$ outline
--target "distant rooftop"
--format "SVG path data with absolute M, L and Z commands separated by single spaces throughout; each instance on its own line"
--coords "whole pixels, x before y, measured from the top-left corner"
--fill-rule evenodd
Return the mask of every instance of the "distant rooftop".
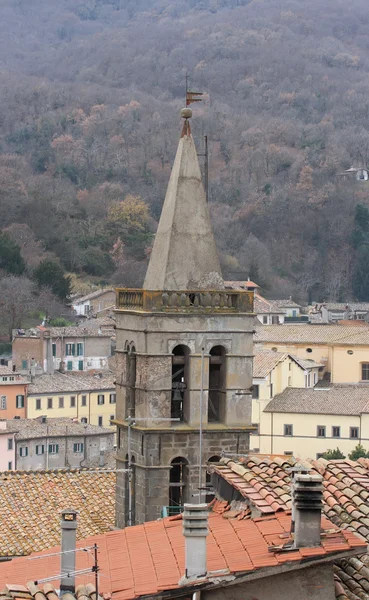
M 322 344 L 337 343 L 353 345 L 365 345 L 369 344 L 369 326 L 357 328 L 350 326 L 344 326 L 333 324 L 283 325 L 257 325 L 254 337 L 254 342 L 287 343 Z
M 78 371 L 78 374 L 70 373 L 64 373 L 56 372 L 52 375 L 46 374 L 35 376 L 34 381 L 29 384 L 28 393 L 30 395 L 48 393 L 60 393 L 86 391 L 115 389 L 115 375 L 108 371 L 103 373 L 94 375 L 90 374 L 84 374 Z
M 287 388 L 281 393 L 275 396 L 268 404 L 264 410 L 265 412 L 288 413 L 333 415 L 359 416 L 364 413 L 369 413 L 369 384 L 359 384 L 355 385 L 345 384 L 327 384 L 327 388 Z
M 87 337 L 111 337 L 111 332 L 102 330 L 95 327 L 88 327 L 83 323 L 79 326 L 55 327 L 48 327 L 40 326 L 26 330 L 18 329 L 13 329 L 13 337 L 44 337 L 50 335 L 51 338 L 70 337 L 80 338 Z
M 115 290 L 112 288 L 107 288 L 103 289 L 100 289 L 83 296 L 73 300 L 71 303 L 75 305 L 80 304 L 92 299 L 97 298 L 109 292 L 111 292 L 115 294 Z
M 6 421 L 7 431 L 12 432 L 16 434 L 16 439 L 31 439 L 40 437 L 57 437 L 61 435 L 77 436 L 86 435 L 97 435 L 112 434 L 112 430 L 88 424 L 81 423 L 77 419 L 65 418 L 47 418 L 44 424 L 39 417 L 38 419 L 14 419 Z

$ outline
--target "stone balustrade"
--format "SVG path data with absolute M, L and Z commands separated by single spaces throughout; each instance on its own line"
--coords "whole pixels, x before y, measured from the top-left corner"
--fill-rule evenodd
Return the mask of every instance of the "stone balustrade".
M 116 308 L 124 310 L 136 310 L 152 312 L 208 312 L 227 313 L 236 312 L 253 313 L 253 301 L 254 295 L 252 291 L 236 290 L 213 290 L 153 291 L 138 289 L 128 289 L 118 288 L 116 291 Z

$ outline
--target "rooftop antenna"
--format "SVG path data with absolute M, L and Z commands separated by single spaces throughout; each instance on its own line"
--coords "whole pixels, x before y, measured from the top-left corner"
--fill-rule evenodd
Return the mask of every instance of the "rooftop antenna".
M 198 157 L 204 157 L 204 183 L 206 198 L 206 202 L 210 201 L 209 200 L 209 171 L 208 148 L 208 135 L 203 135 L 204 143 L 204 153 L 198 153 Z M 189 90 L 189 78 L 188 71 L 186 71 L 185 80 L 186 93 L 185 96 L 185 103 L 186 109 L 190 104 L 203 101 L 203 98 L 200 97 L 205 94 L 202 92 L 197 92 Z

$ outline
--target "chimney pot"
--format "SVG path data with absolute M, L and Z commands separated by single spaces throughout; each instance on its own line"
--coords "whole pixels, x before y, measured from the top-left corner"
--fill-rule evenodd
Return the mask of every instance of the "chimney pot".
M 322 482 L 322 476 L 318 474 L 296 474 L 294 479 L 293 488 L 293 500 L 294 530 L 294 544 L 296 548 L 320 546 L 322 498 L 323 487 Z
M 73 509 L 67 509 L 62 511 L 61 516 L 62 543 L 61 546 L 61 582 L 60 587 L 61 595 L 70 591 L 73 595 L 75 591 L 75 581 L 76 559 L 76 540 L 77 518 L 77 512 Z
M 185 504 L 183 516 L 183 534 L 185 538 L 186 555 L 185 562 L 185 580 L 192 579 L 201 578 L 205 576 L 207 571 L 206 564 L 206 538 L 208 535 L 208 507 L 206 503 L 200 504 Z

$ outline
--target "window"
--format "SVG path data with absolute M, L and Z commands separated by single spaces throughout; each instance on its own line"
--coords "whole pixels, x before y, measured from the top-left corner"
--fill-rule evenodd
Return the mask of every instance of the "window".
M 317 426 L 317 437 L 326 437 L 326 427 L 324 426 Z
M 24 395 L 17 395 L 16 398 L 16 407 L 17 409 L 24 408 Z
M 288 379 L 288 387 L 291 387 L 292 385 L 292 377 L 289 376 Z
M 254 399 L 258 399 L 259 397 L 259 385 L 253 385 L 252 388 L 252 398 Z
M 369 363 L 362 363 L 362 380 L 366 380 L 365 381 L 369 380 Z
M 293 456 L 293 451 L 284 451 L 284 455 L 287 456 Z
M 291 424 L 285 424 L 284 427 L 284 435 L 287 436 L 292 436 L 293 434 L 293 425 Z
M 116 395 L 115 393 L 111 393 L 109 397 L 109 403 L 111 404 L 115 404 L 116 402 Z
M 114 420 L 115 420 L 115 415 L 110 415 L 110 422 Z
M 56 357 L 56 343 L 52 343 L 52 356 L 55 357 Z
M 7 397 L 5 395 L 1 395 L 3 396 L 0 396 L 0 409 L 2 410 L 6 410 L 7 406 Z
M 314 373 L 313 379 L 314 383 L 314 387 L 316 384 L 318 379 L 318 375 L 315 371 Z
M 79 360 L 78 363 L 78 370 L 83 371 L 84 364 L 83 360 Z
M 104 417 L 100 416 L 98 418 L 98 426 L 102 427 L 103 425 L 103 418 Z
M 64 408 L 64 397 L 59 397 L 59 408 Z
M 19 453 L 20 457 L 27 457 L 28 455 L 28 447 L 26 446 L 21 446 L 19 449 Z
M 77 356 L 83 356 L 84 352 L 84 344 L 82 343 L 77 343 Z
M 268 317 L 269 316 L 265 315 L 263 317 L 263 324 L 268 324 Z
M 48 398 L 47 401 L 47 407 L 48 409 L 52 409 L 53 407 L 53 398 Z
M 12 461 L 9 461 L 8 464 L 8 470 L 12 470 Z
M 279 317 L 277 316 L 272 316 L 272 324 L 279 324 Z
M 81 400 L 81 406 L 87 406 L 87 397 L 86 395 L 82 395 Z
M 98 402 L 97 400 L 98 405 L 103 405 L 105 402 L 105 398 L 104 394 L 98 394 Z
M 8 450 L 13 450 L 13 438 L 8 438 L 7 445 Z
M 57 444 L 49 444 L 48 449 L 48 453 L 51 454 L 58 454 L 59 452 L 59 445 Z
M 45 447 L 42 443 L 42 445 L 36 445 L 36 455 L 43 455 L 45 451 Z
M 353 439 L 358 439 L 359 437 L 359 428 L 357 427 L 350 427 L 350 438 Z
M 66 346 L 66 356 L 72 356 L 74 355 L 73 348 L 74 345 L 69 343 L 67 343 Z
M 293 370 L 292 369 L 292 363 L 290 360 L 289 365 L 289 371 Z
M 82 417 L 81 419 L 81 423 L 87 424 L 87 418 L 86 417 Z
M 340 427 L 338 426 L 332 426 L 332 437 L 339 438 L 340 436 Z
M 73 362 L 71 361 L 67 361 L 67 369 L 68 371 L 72 371 L 73 369 Z
M 307 376 L 307 387 L 311 387 L 311 375 L 310 372 Z
M 83 453 L 84 449 L 84 443 L 74 443 L 73 445 L 73 449 L 74 453 Z
M 41 410 L 41 398 L 36 398 L 36 410 Z
M 271 382 L 270 387 L 270 398 L 273 398 L 273 385 Z
M 9 381 L 14 381 L 14 376 L 10 376 L 9 379 Z
M 73 408 L 76 406 L 76 398 L 75 396 L 71 396 L 70 399 L 70 407 Z
M 312 348 L 307 348 L 306 351 L 308 353 L 312 353 Z
M 22 370 L 24 370 L 28 368 L 28 361 L 26 360 L 22 360 Z
M 224 347 L 220 345 L 217 345 L 210 350 L 209 375 L 208 415 L 208 422 L 223 422 L 225 417 L 226 395 L 226 351 Z

